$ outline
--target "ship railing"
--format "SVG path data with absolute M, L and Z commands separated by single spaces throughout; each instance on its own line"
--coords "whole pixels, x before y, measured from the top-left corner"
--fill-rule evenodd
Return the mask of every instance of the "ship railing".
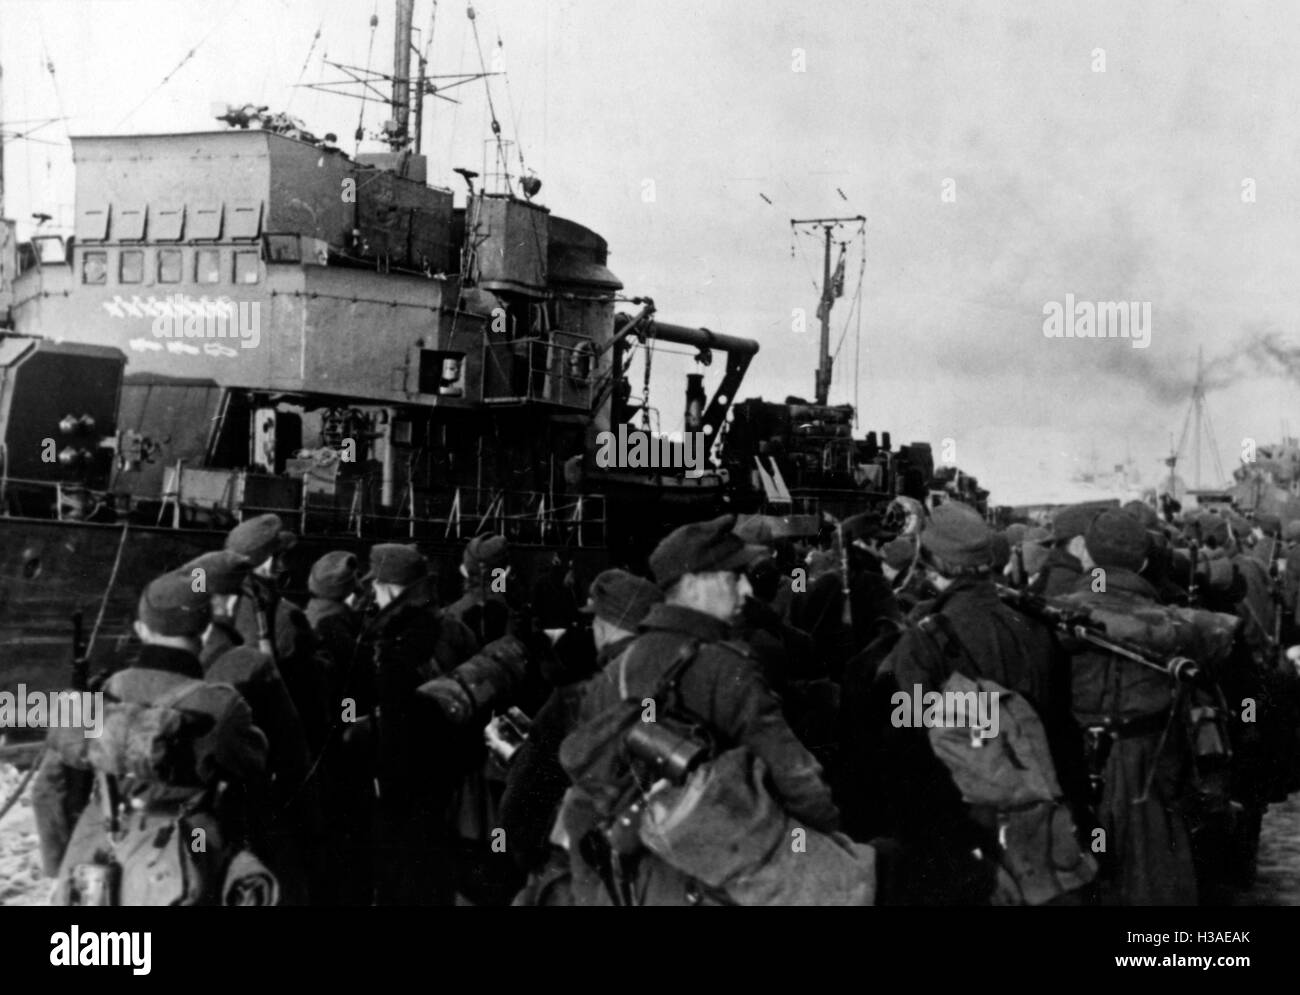
M 544 403 L 588 411 L 592 402 L 597 364 L 595 350 L 591 340 L 583 336 L 561 331 L 551 331 L 548 338 L 534 337 L 484 344 L 483 401 L 492 404 Z
M 323 502 L 312 492 L 299 488 L 248 488 L 251 482 L 297 483 L 286 478 L 243 474 L 242 486 L 229 489 L 227 495 L 242 494 L 241 503 L 188 500 L 179 466 L 173 468 L 160 500 L 132 502 L 150 508 L 151 526 L 178 528 L 227 528 L 232 519 L 244 519 L 268 512 L 275 513 L 306 536 L 351 534 L 361 538 L 425 541 L 459 541 L 490 531 L 502 534 L 516 544 L 602 548 L 607 542 L 605 497 L 601 494 L 575 494 L 491 488 L 460 487 L 435 491 L 407 490 L 394 507 L 376 507 L 363 481 L 341 502 Z M 0 448 L 0 515 L 63 520 L 85 520 L 80 511 L 109 505 L 125 510 L 110 494 L 86 490 L 70 482 L 10 477 Z
M 346 533 L 361 537 L 435 541 L 463 540 L 487 532 L 496 532 L 521 545 L 602 546 L 606 543 L 606 508 L 603 494 L 549 494 L 544 492 L 462 487 L 433 493 L 407 490 L 393 509 L 374 508 L 367 499 L 364 488 L 358 487 L 345 507 L 300 502 L 297 506 L 244 502 L 240 511 L 242 517 L 271 512 L 296 523 L 302 535 Z

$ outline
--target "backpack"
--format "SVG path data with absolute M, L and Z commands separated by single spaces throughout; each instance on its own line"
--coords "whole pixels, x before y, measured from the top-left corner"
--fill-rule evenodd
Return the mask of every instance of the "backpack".
M 939 690 L 943 697 L 943 722 L 926 730 L 933 752 L 949 771 L 964 800 L 997 834 L 997 886 L 994 898 L 995 904 L 1039 905 L 1088 884 L 1097 874 L 1097 863 L 1078 843 L 1074 820 L 1063 798 L 1042 721 L 1026 698 L 988 679 L 970 677 L 954 668 Z M 997 734 L 987 738 L 972 730 L 968 722 L 973 694 L 994 695 L 998 720 Z M 970 658 L 944 617 L 936 613 L 923 621 L 920 627 L 947 657 L 954 649 Z
M 875 849 L 839 833 L 826 834 L 800 825 L 785 812 L 768 788 L 768 765 L 747 747 L 735 747 L 694 771 L 682 787 L 669 787 L 652 795 L 639 831 L 647 848 L 676 870 L 711 890 L 711 896 L 727 905 L 872 905 L 876 895 Z
M 627 857 L 643 849 L 638 833 L 646 789 L 663 777 L 678 781 L 714 753 L 714 743 L 705 723 L 682 707 L 678 683 L 698 653 L 700 642 L 692 640 L 683 646 L 650 697 L 653 703 L 652 719 L 643 718 L 648 707 L 642 698 L 626 694 L 626 671 L 631 648 L 614 661 L 619 670 L 618 685 L 625 696 L 573 730 L 560 745 L 559 760 L 574 785 L 586 796 L 587 808 L 612 849 Z M 671 694 L 676 699 L 671 708 L 664 704 Z
M 91 859 L 64 868 L 54 904 L 141 906 L 220 904 L 234 848 L 218 813 L 223 811 L 224 783 L 204 783 L 195 754 L 196 739 L 212 727 L 213 717 L 181 708 L 182 700 L 203 684 L 187 680 L 151 704 L 114 701 L 105 704 L 103 734 L 79 746 L 62 739 L 59 752 L 65 763 L 94 770 L 101 812 L 83 812 L 83 819 L 98 817 Z

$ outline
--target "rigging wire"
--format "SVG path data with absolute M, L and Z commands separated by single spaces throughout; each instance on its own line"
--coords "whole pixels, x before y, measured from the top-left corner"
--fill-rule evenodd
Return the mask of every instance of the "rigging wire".
M 49 74 L 56 101 L 59 116 L 64 126 L 65 137 L 70 145 L 70 130 L 58 78 L 55 70 L 55 66 L 49 52 L 43 29 L 43 21 L 38 16 L 38 27 L 40 34 L 45 68 Z
M 362 87 L 361 94 L 361 104 L 355 136 L 354 155 L 359 155 L 361 142 L 364 134 L 364 118 L 368 96 L 368 87 Z M 378 24 L 378 0 L 376 0 L 370 20 L 370 34 L 365 68 L 367 77 L 371 76 L 371 68 L 375 35 Z
M 480 36 L 477 27 L 477 16 L 474 8 L 471 4 L 467 9 L 467 15 L 471 25 L 480 66 L 480 71 L 483 76 L 489 111 L 491 118 L 491 127 L 497 147 L 498 161 L 504 164 L 506 159 L 500 124 L 496 113 L 486 64 L 483 54 Z M 513 196 L 513 191 L 507 171 L 504 176 L 507 192 Z
M 142 107 L 150 100 L 188 64 L 202 46 L 225 22 L 238 7 L 241 0 L 233 0 L 223 17 L 191 48 L 174 68 L 163 78 L 161 82 L 134 107 L 117 123 L 116 128 L 120 128 Z
M 800 240 L 801 233 L 796 230 L 794 233 L 794 239 L 792 243 L 792 249 L 797 246 L 799 254 L 803 259 L 808 270 L 810 282 L 814 289 L 820 293 L 821 289 L 818 284 L 811 261 L 807 255 L 803 244 Z
M 844 326 L 831 359 L 837 360 L 855 310 L 859 307 L 862 284 L 862 279 L 865 269 L 865 253 L 860 264 L 857 288 L 851 303 L 849 312 L 846 316 Z
M 518 158 L 521 178 L 526 172 L 527 168 L 524 159 L 518 113 L 513 98 L 513 94 L 510 84 L 510 78 L 508 70 L 503 70 L 503 77 L 507 100 L 507 104 L 510 111 L 514 131 L 515 145 Z M 497 47 L 502 53 L 502 63 L 504 67 L 504 44 L 498 30 L 497 39 Z
M 324 21 L 322 20 L 318 26 L 310 44 L 308 53 L 304 61 L 295 85 L 291 90 L 285 106 L 285 112 L 288 113 L 298 89 L 309 67 L 313 53 L 321 37 Z
M 858 289 L 855 293 L 855 297 L 858 301 L 857 308 L 857 321 L 855 335 L 855 365 L 854 388 L 854 428 L 860 428 L 860 382 L 861 364 L 860 359 L 861 351 L 863 310 L 860 299 L 866 260 L 865 237 L 864 232 L 862 268 L 860 269 Z

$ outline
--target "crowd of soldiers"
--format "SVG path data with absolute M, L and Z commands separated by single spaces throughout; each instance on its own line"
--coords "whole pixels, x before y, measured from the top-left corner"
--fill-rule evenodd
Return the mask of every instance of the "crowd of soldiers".
M 174 707 L 205 716 L 192 759 L 223 787 L 221 831 L 249 888 L 231 890 L 229 877 L 204 900 L 291 904 L 728 904 L 727 889 L 642 846 L 622 847 L 610 830 L 610 803 L 633 760 L 577 766 L 582 747 L 598 748 L 621 703 L 666 703 L 704 740 L 692 777 L 726 750 L 744 749 L 783 825 L 871 853 L 871 899 L 878 904 L 1222 904 L 1251 882 L 1263 810 L 1298 787 L 1299 678 L 1283 649 L 1296 640 L 1300 524 L 1214 512 L 1167 521 L 1148 505 L 1064 507 L 1045 521 L 996 530 L 971 508 L 952 502 L 830 524 L 818 537 L 777 537 L 728 516 L 677 528 L 651 554 L 647 578 L 617 567 L 596 576 L 582 605 L 571 568 L 560 559 L 524 593 L 505 537 L 479 535 L 463 550 L 463 597 L 441 606 L 428 562 L 413 545 L 376 544 L 364 565 L 352 552 L 329 552 L 311 566 L 305 607 L 282 594 L 279 571 L 295 538 L 273 514 L 241 522 L 224 546 L 150 582 L 138 604 L 139 656 L 102 686 L 113 701 Z M 1046 744 L 1047 824 L 1029 830 L 973 791 L 928 729 L 897 721 L 897 694 L 953 687 L 954 676 L 1002 695 L 1004 720 Z M 105 783 L 61 748 L 49 749 L 36 778 L 34 799 L 46 873 L 57 881 L 54 901 L 73 901 L 75 868 L 102 858 L 112 814 Z M 624 826 L 666 787 L 685 732 L 634 786 L 636 805 L 612 810 Z M 183 794 L 150 784 L 134 788 L 136 810 L 173 803 Z M 704 844 L 736 848 L 724 820 Z M 1046 841 L 1046 872 L 1037 865 L 1024 838 Z M 798 901 L 817 901 L 808 864 Z M 1028 880 L 1045 872 L 1054 883 L 1045 890 Z

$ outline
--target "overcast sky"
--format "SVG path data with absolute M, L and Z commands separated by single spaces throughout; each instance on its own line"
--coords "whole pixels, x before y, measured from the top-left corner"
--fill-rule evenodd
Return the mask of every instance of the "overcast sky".
M 978 475 L 998 503 L 1015 503 L 1087 465 L 1093 448 L 1103 468 L 1130 456 L 1151 483 L 1187 411 L 1198 346 L 1204 349 L 1213 388 L 1207 399 L 1226 472 L 1236 464 L 1243 437 L 1275 442 L 1285 427 L 1299 435 L 1300 304 L 1300 115 L 1300 6 L 1290 3 L 839 2 L 491 0 L 476 6 L 484 56 L 490 65 L 499 37 L 507 78 L 492 81 L 499 118 L 544 183 L 540 202 L 603 233 L 627 293 L 653 296 L 663 319 L 756 338 L 762 343 L 741 396 L 811 395 L 816 346 L 816 243 L 792 251 L 790 217 L 866 214 L 859 401 L 863 428 L 891 429 L 896 441 L 953 439 L 959 466 Z M 67 115 L 71 121 L 35 133 L 59 143 L 71 134 L 206 130 L 212 102 L 257 102 L 298 115 L 316 133 L 335 131 L 350 152 L 361 104 L 293 86 L 340 76 L 321 59 L 389 70 L 394 9 L 390 0 L 171 0 L 0 0 L 5 120 Z M 462 105 L 429 100 L 425 142 L 432 180 L 453 185 L 452 166 L 482 167 L 489 118 L 482 81 L 453 91 Z M 25 220 L 36 209 L 71 220 L 71 163 L 66 145 L 8 144 L 6 214 Z M 1151 302 L 1151 346 L 1135 350 L 1129 340 L 1046 339 L 1043 306 L 1069 294 L 1079 301 Z M 468 70 L 479 63 L 464 4 L 439 3 L 432 50 L 435 73 Z M 854 320 L 841 351 L 831 400 L 854 400 Z M 675 380 L 658 393 L 664 429 L 680 428 L 683 391 Z M 859 269 L 856 254 L 833 318 L 833 341 L 845 330 Z M 427 32 L 432 3 L 416 0 L 416 26 Z M 371 130 L 388 114 L 372 101 L 364 111 Z M 807 309 L 808 332 L 791 331 L 793 309 Z M 656 369 L 685 373 L 690 363 L 673 359 Z M 380 22 L 368 55 L 372 7 Z

